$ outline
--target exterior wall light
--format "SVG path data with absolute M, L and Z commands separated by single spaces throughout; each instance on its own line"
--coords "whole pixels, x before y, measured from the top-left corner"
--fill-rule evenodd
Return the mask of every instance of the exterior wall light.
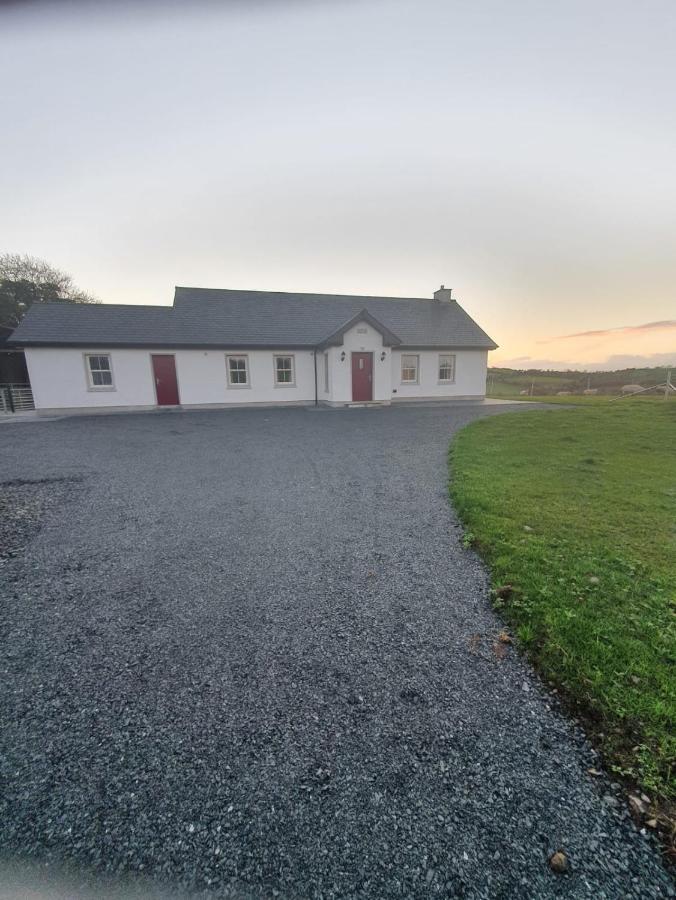
M 385 360 L 386 356 L 386 351 L 382 351 L 380 356 L 381 362 Z
M 341 354 L 340 358 L 341 362 L 345 360 L 346 356 L 346 355 L 345 351 L 342 351 Z

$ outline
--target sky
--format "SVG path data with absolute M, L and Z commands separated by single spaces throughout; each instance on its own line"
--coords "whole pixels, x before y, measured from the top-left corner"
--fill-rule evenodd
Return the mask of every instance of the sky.
M 51 1 L 0 4 L 0 163 L 0 252 L 31 253 L 72 274 L 79 286 L 109 303 L 171 304 L 174 284 L 227 288 L 430 297 L 441 282 L 447 286 L 500 346 L 489 359 L 492 365 L 604 368 L 676 362 L 676 2 L 591 0 L 544 3 L 539 0 L 271 0 L 256 2 L 107 4 Z

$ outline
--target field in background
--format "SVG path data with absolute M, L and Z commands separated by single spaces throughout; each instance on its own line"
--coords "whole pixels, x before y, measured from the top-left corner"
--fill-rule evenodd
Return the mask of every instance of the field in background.
M 627 369 L 610 372 L 599 372 L 589 373 L 578 371 L 561 372 L 537 370 L 516 370 L 495 367 L 488 370 L 487 389 L 488 396 L 498 398 L 509 398 L 522 396 L 522 392 L 531 392 L 538 396 L 551 396 L 560 391 L 568 391 L 576 395 L 582 395 L 586 388 L 596 389 L 600 395 L 613 396 L 620 395 L 624 385 L 635 384 L 648 387 L 665 382 L 667 373 L 665 368 Z M 672 383 L 676 383 L 676 370 L 672 375 Z
M 598 394 L 593 396 L 569 394 L 565 396 L 551 395 L 544 395 L 520 396 L 518 398 L 508 397 L 521 402 L 545 403 L 549 405 L 563 405 L 608 407 L 629 406 L 636 408 L 658 405 L 663 405 L 665 401 L 664 394 L 660 393 L 644 394 L 628 397 L 618 397 Z M 667 400 L 668 404 L 676 406 L 676 392 L 671 392 Z
M 674 762 L 676 758 L 676 620 L 676 402 L 626 400 L 611 404 L 594 400 L 566 410 L 536 411 L 478 421 L 459 433 L 452 448 L 452 495 L 466 528 L 466 539 L 476 547 L 490 565 L 497 606 L 540 671 L 582 716 L 611 768 L 663 802 L 676 797 Z

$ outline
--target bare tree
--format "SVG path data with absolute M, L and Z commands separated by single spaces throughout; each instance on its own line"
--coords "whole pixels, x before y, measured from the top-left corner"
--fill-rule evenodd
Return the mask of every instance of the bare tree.
M 101 302 L 92 295 L 77 288 L 69 274 L 53 267 L 43 260 L 27 255 L 5 253 L 0 255 L 0 325 L 15 327 L 33 303 L 59 302 L 80 303 L 96 303 Z

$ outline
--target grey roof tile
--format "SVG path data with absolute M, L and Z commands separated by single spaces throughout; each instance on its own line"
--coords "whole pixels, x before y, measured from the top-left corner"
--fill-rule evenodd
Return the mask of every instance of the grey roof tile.
M 227 347 L 316 347 L 364 309 L 407 347 L 445 347 L 494 349 L 496 345 L 457 303 L 430 299 L 223 290 L 177 287 L 173 307 L 160 306 L 47 304 L 33 306 L 12 336 L 12 343 L 30 346 Z

